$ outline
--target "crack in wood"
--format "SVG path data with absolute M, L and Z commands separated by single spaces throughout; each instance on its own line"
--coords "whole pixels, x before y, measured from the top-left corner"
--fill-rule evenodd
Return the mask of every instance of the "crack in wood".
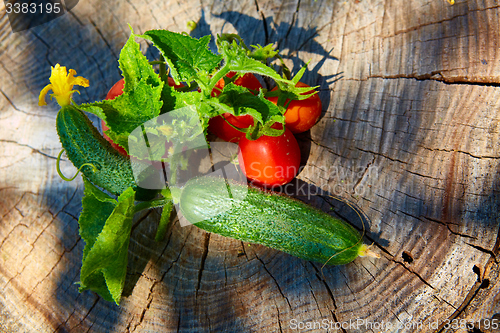
M 84 316 L 80 321 L 75 327 L 81 326 L 80 325 L 84 322 L 85 322 L 90 313 L 96 306 L 100 299 L 100 297 L 96 295 L 95 294 L 95 299 L 93 303 Z M 86 332 L 89 332 L 95 322 L 92 322 Z
M 444 180 L 444 179 L 431 176 L 426 175 L 416 172 L 412 171 L 408 169 L 405 169 L 405 171 L 411 174 L 424 178 L 426 178 L 434 180 Z M 403 194 L 408 195 L 405 193 L 401 192 Z M 398 189 L 397 191 L 400 192 Z
M 140 225 L 140 223 L 147 219 L 149 217 L 153 211 L 152 209 L 149 209 L 146 213 L 137 220 L 131 227 L 131 234 L 133 233 L 136 228 Z
M 422 222 L 426 222 L 426 220 L 445 226 L 451 234 L 461 237 L 466 238 L 473 239 L 477 239 L 477 237 L 472 236 L 455 231 L 451 229 L 450 225 L 460 226 L 459 225 L 458 223 L 443 221 L 425 216 L 416 216 L 407 212 L 400 210 L 397 211 L 400 212 L 405 215 L 418 220 Z
M 210 237 L 211 233 L 206 233 L 205 236 L 204 247 L 201 259 L 200 266 L 197 279 L 197 284 L 196 288 L 195 297 L 197 300 L 199 290 L 201 283 L 203 271 L 205 266 L 205 262 L 208 254 L 209 248 Z
M 436 290 L 436 288 L 434 287 L 428 282 L 418 273 L 406 266 L 405 263 L 399 261 L 394 258 L 392 258 L 391 261 L 400 265 L 404 268 L 409 272 L 413 274 L 419 278 L 421 282 L 422 282 L 429 287 L 434 290 Z
M 464 154 L 476 159 L 492 159 L 497 160 L 495 159 L 500 159 L 500 156 L 488 155 L 475 155 L 469 152 L 456 149 L 449 149 L 435 148 L 431 148 L 420 145 L 417 146 L 433 152 L 437 151 L 438 152 L 458 153 Z
M 78 185 L 72 195 L 66 203 L 57 213 L 53 214 L 54 213 L 48 212 L 51 214 L 52 218 L 41 231 L 33 241 L 30 245 L 31 246 L 31 250 L 29 252 L 21 261 L 22 263 L 29 256 L 34 249 L 35 245 L 35 244 L 47 229 L 50 225 L 51 226 L 54 221 L 59 215 L 60 213 L 64 213 L 69 215 L 72 216 L 66 212 L 65 209 L 71 202 L 75 196 L 78 191 Z M 78 239 L 77 244 L 78 242 L 81 239 Z M 0 247 L 1 249 L 1 244 Z
M 81 240 L 81 238 L 80 236 L 77 240 L 69 250 L 63 250 L 63 252 L 47 274 L 40 280 L 36 283 L 32 290 L 28 295 L 28 297 L 32 297 L 32 295 L 35 291 L 39 284 L 46 280 L 51 273 L 53 272 L 56 267 L 61 261 L 64 257 L 65 254 L 71 252 L 77 245 Z
M 469 292 L 461 304 L 453 314 L 448 317 L 448 322 L 452 322 L 452 320 L 458 318 L 461 314 L 465 312 L 472 302 L 478 295 L 480 290 L 484 288 L 488 288 L 489 284 L 489 275 L 486 275 L 491 271 L 491 267 L 498 264 L 496 260 L 496 256 L 500 250 L 500 228 L 497 234 L 497 238 L 496 242 L 491 251 L 494 255 L 490 255 L 490 258 L 483 271 L 483 275 L 481 277 L 479 269 L 478 279 L 474 285 L 471 288 Z M 437 329 L 436 333 L 442 332 L 444 329 L 444 324 Z M 488 281 L 487 286 L 482 282 Z
M 311 261 L 311 265 L 316 272 L 316 274 L 315 274 L 318 279 L 318 280 L 322 282 L 327 292 L 333 303 L 334 309 L 335 310 L 330 310 L 330 311 L 332 314 L 335 321 L 338 322 L 335 312 L 338 308 L 334 297 L 332 292 L 328 284 L 324 278 L 324 276 L 319 274 L 320 272 L 316 266 Z
M 383 252 L 390 257 L 389 258 L 385 257 L 387 258 L 385 259 L 392 260 L 396 257 L 391 253 L 382 245 L 376 240 L 365 233 L 364 237 L 366 237 L 371 243 L 375 245 Z
M 126 0 L 127 3 L 133 8 L 136 13 L 138 17 L 140 17 L 140 13 L 139 12 L 135 6 L 130 0 Z
M 69 320 L 72 318 L 75 313 L 77 309 L 76 306 L 71 313 L 65 320 L 64 322 L 63 322 L 58 326 L 54 329 L 53 333 L 58 333 L 65 332 L 61 330 L 64 328 L 66 329 L 66 325 L 67 325 Z M 75 301 L 79 298 L 81 294 L 79 293 L 76 298 Z
M 292 19 L 289 25 L 288 29 L 285 34 L 285 36 L 280 40 L 287 40 L 295 24 L 297 18 L 297 14 L 299 10 L 300 4 L 300 0 L 298 0 L 297 3 L 295 11 L 292 15 Z
M 323 148 L 331 154 L 339 157 L 343 157 L 343 156 L 333 151 L 333 149 L 325 145 L 318 142 L 311 138 L 311 142 L 318 146 L 319 147 Z
M 182 245 L 178 252 L 177 258 L 176 258 L 162 275 L 162 277 L 160 280 L 160 281 L 164 281 L 163 280 L 168 272 L 169 272 L 178 261 L 186 244 L 187 239 L 190 235 L 192 231 L 192 229 L 191 229 L 186 236 Z
M 438 333 L 443 332 L 444 328 L 445 330 L 445 325 L 447 322 L 451 322 L 455 319 L 458 318 L 459 315 L 464 312 L 467 307 L 477 295 L 479 291 L 481 288 L 481 283 L 476 281 L 476 282 L 471 288 L 469 292 L 463 301 L 447 319 L 448 320 L 443 320 L 443 323 L 441 323 L 435 333 Z
M 117 55 L 107 40 L 104 36 L 99 28 L 95 22 L 91 19 L 89 19 L 89 21 L 97 33 L 103 41 L 107 47 L 111 52 L 115 59 L 119 59 Z M 99 68 L 99 67 L 100 66 L 96 67 Z M 104 76 L 103 77 L 104 79 Z
M 279 326 L 279 329 L 281 333 L 283 332 L 282 328 L 281 323 L 280 313 L 278 304 L 277 304 L 275 300 L 275 305 L 277 313 L 277 322 Z
M 270 272 L 267 268 L 266 264 L 264 263 L 262 259 L 260 259 L 257 255 L 257 253 L 255 253 L 255 257 L 260 261 L 264 269 L 274 282 L 279 292 L 286 301 L 291 311 L 292 309 L 289 299 L 285 296 L 280 287 L 276 279 Z
M 42 115 L 34 113 L 30 113 L 17 107 L 14 103 L 2 89 L 0 89 L 0 92 L 11 106 L 17 111 L 31 116 L 35 116 L 44 117 L 44 115 Z M 47 117 L 46 115 L 45 117 Z
M 38 153 L 49 158 L 57 160 L 57 157 L 49 155 L 50 154 L 45 153 L 38 149 L 30 146 L 30 145 L 20 143 L 13 140 L 0 139 L 0 142 L 9 143 L 15 144 L 20 146 L 29 148 L 33 151 L 32 152 Z
M 393 158 L 383 154 L 383 153 L 376 152 L 368 150 L 367 150 L 357 147 L 354 148 L 356 149 L 363 152 L 372 154 L 383 157 L 390 160 L 394 162 L 398 162 L 404 164 L 408 164 L 408 162 L 400 160 L 396 158 Z
M 491 81 L 484 81 L 485 77 L 471 77 L 459 76 L 459 75 L 451 77 L 444 76 L 441 71 L 432 71 L 431 73 L 419 74 L 384 74 L 386 75 L 380 74 L 375 75 L 373 74 L 369 75 L 364 78 L 357 79 L 353 78 L 349 78 L 349 80 L 360 81 L 366 81 L 370 79 L 382 79 L 386 80 L 401 79 L 406 79 L 420 81 L 436 81 L 446 85 L 462 85 L 473 86 L 496 87 L 500 87 L 500 78 L 494 79 Z
M 169 232 L 167 237 L 166 244 L 161 253 L 158 257 L 155 262 L 155 265 L 158 265 L 159 261 L 163 256 L 169 245 L 172 237 L 172 229 L 175 222 L 176 221 L 174 221 L 170 223 L 169 228 Z
M 371 165 L 375 162 L 377 156 L 373 155 L 372 161 L 371 161 L 367 164 L 363 173 L 359 178 L 355 185 L 354 184 L 352 194 L 357 194 L 356 189 L 365 177 Z
M 158 283 L 160 283 L 160 281 L 154 281 L 151 286 L 150 289 L 147 299 L 149 300 L 145 308 L 142 310 L 138 323 L 135 324 L 132 332 L 135 332 L 139 326 L 141 326 L 144 319 L 146 313 L 150 308 L 151 305 L 154 298 L 153 294 L 153 290 Z
M 439 24 L 453 20 L 460 17 L 467 16 L 471 13 L 490 10 L 492 9 L 499 8 L 500 6 L 490 6 L 492 7 L 487 7 L 480 9 L 474 9 L 476 10 L 469 9 L 467 13 L 455 15 L 441 20 L 429 22 L 424 24 L 420 24 L 416 26 L 406 29 L 404 29 L 397 31 L 393 34 L 384 36 L 380 35 L 373 36 L 373 38 L 377 38 L 385 39 L 394 37 L 400 34 L 404 34 L 409 32 L 416 31 L 427 26 Z M 384 12 L 384 19 L 385 17 L 385 10 Z M 348 32 L 351 33 L 356 31 L 351 31 L 353 32 Z
M 247 254 L 245 249 L 244 242 L 242 241 L 240 241 L 241 243 L 243 254 L 246 257 L 247 261 L 251 261 L 250 260 Z
M 84 24 L 74 12 L 75 11 L 69 10 L 71 11 L 67 11 L 78 23 L 80 26 L 84 26 Z
M 258 0 L 254 0 L 254 3 L 256 7 L 256 11 L 260 14 L 262 21 L 265 39 L 264 45 L 268 45 L 270 43 L 269 38 L 268 24 L 266 18 L 258 3 Z M 269 80 L 266 79 L 268 78 L 264 78 L 264 80 L 268 80 L 265 82 L 269 85 L 270 84 Z
M 28 229 L 30 228 L 25 224 L 21 223 L 17 223 L 13 228 L 2 240 L 2 241 L 0 244 L 0 249 L 1 249 L 4 243 L 9 237 L 12 232 L 19 226 L 23 226 Z M 21 197 L 13 206 L 9 211 L 2 216 L 2 220 L 15 209 L 24 198 L 25 195 L 31 192 L 24 192 Z M 53 219 L 48 223 L 49 225 L 53 220 Z M 51 214 L 53 217 L 54 219 L 54 216 L 51 212 Z
M 375 281 L 376 283 L 376 278 L 368 269 L 363 263 L 359 264 L 365 269 L 368 274 L 372 277 L 374 283 Z
M 465 244 L 466 244 L 482 252 L 490 255 L 495 262 L 496 263 L 498 264 L 497 257 L 496 259 L 496 254 L 491 250 L 486 249 L 478 245 L 473 244 L 465 242 Z

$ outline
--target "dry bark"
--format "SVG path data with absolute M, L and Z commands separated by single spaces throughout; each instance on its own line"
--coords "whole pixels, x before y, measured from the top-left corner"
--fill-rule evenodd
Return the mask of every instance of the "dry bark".
M 71 12 L 47 24 L 13 34 L 6 15 L 0 18 L 0 155 L 0 331 L 13 332 L 109 332 L 294 331 L 294 323 L 366 321 L 375 324 L 406 325 L 400 332 L 468 331 L 462 327 L 457 330 L 442 327 L 446 320 L 472 320 L 478 329 L 481 320 L 500 319 L 498 250 L 499 166 L 500 70 L 498 4 L 493 0 L 458 1 L 452 6 L 443 0 L 387 1 L 248 1 L 174 2 L 151 0 L 144 2 L 82 0 Z M 80 90 L 79 101 L 101 100 L 120 75 L 116 59 L 129 34 L 128 22 L 137 34 L 156 27 L 183 32 L 188 19 L 199 22 L 193 36 L 237 31 L 249 45 L 276 42 L 295 71 L 311 58 L 304 82 L 319 86 L 324 112 L 317 126 L 298 137 L 307 162 L 299 177 L 303 183 L 353 201 L 370 217 L 366 238 L 383 255 L 381 259 L 360 258 L 345 266 L 332 267 L 305 261 L 268 248 L 244 243 L 174 223 L 163 242 L 153 243 L 159 213 L 152 211 L 136 219 L 131 240 L 125 298 L 119 308 L 90 292 L 78 293 L 77 285 L 84 243 L 79 236 L 77 223 L 83 189 L 81 181 L 63 182 L 55 171 L 56 156 L 61 148 L 54 126 L 57 108 L 37 106 L 38 93 L 47 83 L 51 64 L 60 63 L 90 79 L 91 87 Z M 361 224 L 353 213 L 327 196 L 309 198 L 310 203 L 326 210 L 335 205 L 337 213 L 361 230 Z M 339 330 L 345 332 L 377 332 L 385 329 L 353 326 Z M 75 172 L 68 160 L 61 165 L 66 175 Z M 150 57 L 156 55 L 143 43 Z

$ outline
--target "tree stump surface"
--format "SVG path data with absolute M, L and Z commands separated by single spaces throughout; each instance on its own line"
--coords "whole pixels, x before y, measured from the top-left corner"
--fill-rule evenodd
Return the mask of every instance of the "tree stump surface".
M 106 1 L 88 0 L 79 2 L 70 13 L 30 30 L 13 33 L 3 7 L 0 22 L 0 155 L 0 332 L 282 332 L 309 331 L 352 332 L 468 332 L 462 322 L 471 320 L 481 332 L 495 332 L 484 327 L 487 320 L 500 320 L 500 287 L 498 257 L 500 185 L 499 174 L 500 65 L 499 4 L 493 0 L 457 0 L 454 6 L 443 0 L 257 1 Z M 324 114 L 311 132 L 298 136 L 306 163 L 298 178 L 310 189 L 319 189 L 355 203 L 369 218 L 365 241 L 373 244 L 381 259 L 359 258 L 346 266 L 327 266 L 305 261 L 266 247 L 244 243 L 174 222 L 163 242 L 153 242 L 159 214 L 153 210 L 136 219 L 131 238 L 125 295 L 120 306 L 105 301 L 92 292 L 77 292 L 84 243 L 77 232 L 83 187 L 80 177 L 70 183 L 60 179 L 55 170 L 56 157 L 61 148 L 55 129 L 56 103 L 43 108 L 37 106 L 38 92 L 47 84 L 51 66 L 60 63 L 90 80 L 90 86 L 74 96 L 78 102 L 100 100 L 120 75 L 117 58 L 130 33 L 128 22 L 137 34 L 156 27 L 185 32 L 188 19 L 199 22 L 193 36 L 237 31 L 248 45 L 276 43 L 294 73 L 311 58 L 303 82 L 319 86 Z M 325 196 L 311 196 L 307 202 L 343 217 L 361 231 L 360 220 L 340 203 Z M 61 168 L 67 176 L 76 172 L 70 162 L 62 161 Z M 143 51 L 152 57 L 156 54 L 143 42 Z M 458 324 L 456 329 L 443 327 L 446 322 Z M 344 324 L 337 331 L 335 323 Z

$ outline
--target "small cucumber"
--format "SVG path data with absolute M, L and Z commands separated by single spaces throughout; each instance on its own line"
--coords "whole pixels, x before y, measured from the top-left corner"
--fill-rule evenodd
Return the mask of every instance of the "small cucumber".
M 179 202 L 182 213 L 190 221 L 196 221 L 195 225 L 204 230 L 247 242 L 261 244 L 285 252 L 300 258 L 328 264 L 337 265 L 349 263 L 357 257 L 366 255 L 368 251 L 373 254 L 361 240 L 361 236 L 358 231 L 344 221 L 333 217 L 298 200 L 249 187 L 247 195 L 241 200 L 234 199 L 229 193 L 241 193 L 246 190 L 247 186 L 232 182 L 228 183 L 221 178 L 201 177 L 189 181 L 181 191 Z
M 119 195 L 129 187 L 133 187 L 137 192 L 136 196 L 138 200 L 148 200 L 153 198 L 157 192 L 140 188 L 136 184 L 129 158 L 122 155 L 112 147 L 110 143 L 104 139 L 85 114 L 72 105 L 68 105 L 62 107 L 57 116 L 56 123 L 57 131 L 62 145 L 69 159 L 78 170 L 84 163 L 90 163 L 98 169 L 94 172 L 92 166 L 85 166 L 80 170 L 92 183 L 105 189 L 115 195 Z

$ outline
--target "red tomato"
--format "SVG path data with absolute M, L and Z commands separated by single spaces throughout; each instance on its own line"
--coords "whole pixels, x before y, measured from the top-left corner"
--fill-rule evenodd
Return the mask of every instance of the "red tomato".
M 123 93 L 124 85 L 124 78 L 116 82 L 111 88 L 108 93 L 106 97 L 107 100 L 112 100 Z M 117 150 L 123 155 L 126 156 L 128 155 L 124 148 L 117 144 L 112 141 L 105 133 L 103 133 L 103 137 Z M 176 85 L 174 79 L 168 76 L 168 82 L 169 86 L 176 88 L 184 87 L 183 83 Z M 101 120 L 101 125 L 103 132 L 107 131 L 109 129 L 103 120 Z
M 124 80 L 122 77 L 122 79 L 116 82 L 111 88 L 108 93 L 106 97 L 107 100 L 112 100 L 123 93 L 124 85 Z M 103 133 L 104 138 L 111 144 L 113 148 L 114 148 L 123 155 L 126 156 L 128 155 L 124 148 L 117 144 L 112 141 L 109 137 L 109 136 L 104 133 Z M 104 120 L 101 120 L 101 125 L 103 132 L 107 131 L 110 128 L 106 126 Z
M 238 78 L 234 81 L 234 84 L 240 86 L 245 87 L 251 90 L 259 91 L 262 86 L 258 79 L 251 73 L 247 73 L 242 76 Z M 211 94 L 213 98 L 214 97 L 219 96 L 225 84 L 224 79 L 220 79 L 216 84 Z M 230 72 L 226 76 L 231 79 L 237 72 Z
M 122 77 L 122 79 L 115 83 L 111 88 L 108 93 L 106 97 L 107 100 L 112 100 L 123 93 L 124 85 L 124 80 Z
M 244 133 L 237 130 L 229 125 L 226 121 L 239 128 L 247 128 L 253 125 L 254 123 L 253 117 L 249 115 L 235 116 L 229 113 L 224 113 L 223 116 L 226 120 L 223 119 L 221 115 L 210 119 L 208 129 L 217 136 L 225 141 L 237 143 L 244 134 Z M 249 89 L 258 91 L 262 86 L 256 77 L 252 73 L 247 73 L 233 81 L 237 85 L 245 87 Z M 221 93 L 225 83 L 223 79 L 220 79 L 217 83 L 212 93 L 213 98 L 217 96 Z M 227 77 L 232 78 L 237 72 L 228 72 Z
M 246 134 L 234 128 L 226 122 L 226 120 L 235 126 L 239 128 L 248 128 L 254 124 L 254 120 L 251 115 L 235 116 L 229 113 L 224 113 L 223 116 L 218 116 L 210 119 L 209 122 L 208 130 L 216 135 L 223 140 L 229 142 L 239 142 L 240 138 Z
M 293 100 L 289 105 L 285 113 L 285 125 L 294 133 L 300 133 L 309 130 L 317 121 L 321 115 L 322 107 L 321 101 L 317 93 L 316 94 L 304 100 Z M 270 97 L 267 99 L 277 105 L 278 97 Z M 296 86 L 299 87 L 310 87 L 310 86 L 299 81 Z M 272 91 L 276 90 L 278 88 L 274 88 Z
M 285 133 L 278 137 L 266 136 L 262 136 L 256 140 L 248 140 L 244 135 L 240 140 L 238 157 L 240 166 L 247 178 L 257 185 L 270 187 L 283 185 L 291 181 L 295 177 L 299 170 L 300 162 L 300 150 L 297 142 L 290 130 L 285 129 Z
M 183 83 L 175 84 L 175 82 L 173 78 L 169 77 L 168 78 L 168 84 L 170 87 L 174 87 L 176 89 L 181 88 L 186 86 Z

